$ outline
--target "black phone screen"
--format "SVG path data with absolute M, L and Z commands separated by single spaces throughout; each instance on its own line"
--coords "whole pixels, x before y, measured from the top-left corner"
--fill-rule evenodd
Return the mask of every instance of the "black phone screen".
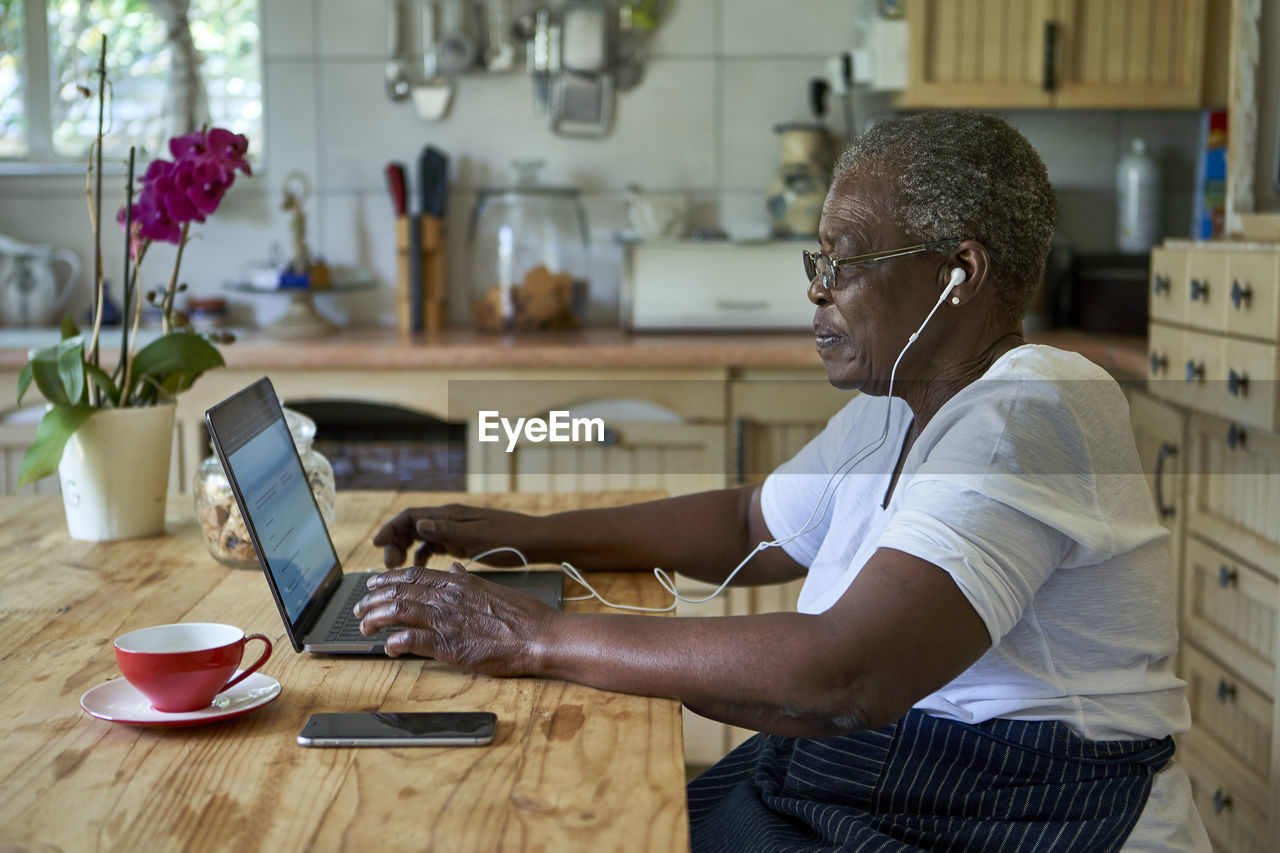
M 461 745 L 489 743 L 496 731 L 496 716 L 488 712 L 370 712 L 366 713 L 322 713 L 312 715 L 299 736 L 299 742 L 308 745 L 371 745 L 375 743 L 391 744 L 397 742 L 407 745 L 415 743 L 433 745 L 457 744 Z

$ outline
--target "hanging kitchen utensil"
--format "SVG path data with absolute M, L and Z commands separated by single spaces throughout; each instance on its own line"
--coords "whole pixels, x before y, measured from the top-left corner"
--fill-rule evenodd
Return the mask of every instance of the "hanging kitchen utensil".
M 499 73 L 511 71 L 515 66 L 516 51 L 512 39 L 512 25 L 510 0 L 486 0 L 485 4 L 487 20 L 487 30 L 488 42 L 484 52 L 484 62 L 488 72 Z
M 419 0 L 420 34 L 422 57 L 423 80 L 412 87 L 413 102 L 420 117 L 429 121 L 441 120 L 447 113 L 453 96 L 454 88 L 452 81 L 438 74 L 435 0 Z
M 528 70 L 533 84 L 534 104 L 535 115 L 545 115 L 549 108 L 551 60 L 551 44 L 554 37 L 558 42 L 558 30 L 554 30 L 549 11 L 545 9 L 539 9 L 534 16 L 533 34 L 527 53 Z
M 442 0 L 441 15 L 441 35 L 435 46 L 437 67 L 439 72 L 451 77 L 462 73 L 474 66 L 477 56 L 476 42 L 471 27 L 471 9 L 469 0 Z
M 555 77 L 551 94 L 551 126 L 554 132 L 567 136 L 603 137 L 611 130 L 614 96 L 614 80 L 610 60 L 610 7 L 606 0 L 573 0 L 562 8 L 560 25 L 559 74 Z
M 405 21 L 405 9 L 402 0 L 390 0 L 390 7 L 388 15 L 388 48 L 389 60 L 385 66 L 384 79 L 387 96 L 393 101 L 403 101 L 410 96 L 411 86 L 406 67 L 404 39 Z

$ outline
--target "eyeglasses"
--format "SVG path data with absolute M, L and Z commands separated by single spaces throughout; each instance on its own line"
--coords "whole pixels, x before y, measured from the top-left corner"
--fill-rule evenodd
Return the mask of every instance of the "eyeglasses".
M 961 242 L 963 238 L 949 238 L 903 248 L 870 253 L 842 258 L 833 258 L 821 251 L 814 253 L 807 250 L 803 250 L 803 261 L 807 280 L 811 282 L 818 276 L 826 290 L 838 290 L 837 268 L 841 266 L 882 260 L 944 248 Z

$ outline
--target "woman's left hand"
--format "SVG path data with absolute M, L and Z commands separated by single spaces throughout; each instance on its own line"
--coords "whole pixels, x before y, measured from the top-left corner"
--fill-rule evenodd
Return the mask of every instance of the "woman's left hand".
M 506 676 L 536 674 L 548 628 L 560 612 L 533 597 L 469 573 L 456 561 L 449 572 L 417 567 L 379 573 L 368 581 L 370 591 L 355 605 L 354 614 L 361 619 L 361 631 L 367 636 L 386 626 L 404 627 L 386 640 L 386 654 L 392 658 L 406 653 L 429 657 L 487 675 Z

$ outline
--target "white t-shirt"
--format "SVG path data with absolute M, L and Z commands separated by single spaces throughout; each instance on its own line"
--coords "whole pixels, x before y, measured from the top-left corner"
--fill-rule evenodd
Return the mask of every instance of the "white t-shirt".
M 833 417 L 824 431 L 768 477 L 761 495 L 765 520 L 775 538 L 784 538 L 812 524 L 813 529 L 782 547 L 809 570 L 797 605 L 800 612 L 823 613 L 840 598 L 876 549 L 887 546 L 916 556 L 946 570 L 982 619 L 993 644 L 977 663 L 914 706 L 938 717 L 973 723 L 991 719 L 1060 720 L 1089 740 L 1160 738 L 1190 727 L 1185 685 L 1173 672 L 1177 633 L 1165 530 L 1159 525 L 1139 462 L 1123 394 L 1109 375 L 1082 357 L 1048 347 L 1027 345 L 1012 350 L 942 407 L 911 447 L 887 509 L 881 506 L 913 414 L 902 400 L 859 395 Z M 1157 777 L 1151 797 L 1125 849 L 1209 849 L 1184 770 L 1172 761 Z M 823 518 L 808 520 L 829 485 L 835 489 Z M 877 447 L 888 413 L 887 438 Z M 866 453 L 851 469 L 843 464 Z M 837 469 L 850 473 L 831 482 Z

